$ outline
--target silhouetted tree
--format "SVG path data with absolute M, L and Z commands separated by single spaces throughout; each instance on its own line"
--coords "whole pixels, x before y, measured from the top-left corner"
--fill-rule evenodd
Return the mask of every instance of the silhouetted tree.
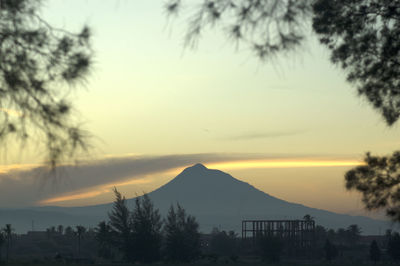
M 1 230 L 0 233 L 0 264 L 2 260 L 2 248 L 4 244 L 6 241 L 6 237 L 5 237 L 3 232 Z
M 328 232 L 327 231 L 323 226 L 317 225 L 315 228 L 315 241 L 321 245 L 322 246 L 325 242 L 328 236 Z
M 228 233 L 225 231 L 221 231 L 217 228 L 213 228 L 212 233 L 211 231 L 210 249 L 211 253 L 226 256 L 232 256 L 237 254 L 237 236 L 234 231 L 229 231 Z
M 135 261 L 148 263 L 156 261 L 160 259 L 160 251 L 162 235 L 161 234 L 162 223 L 160 214 L 158 209 L 155 208 L 151 200 L 147 194 L 145 194 L 141 197 L 136 197 L 134 209 L 132 213 L 132 220 L 131 222 L 134 257 Z
M 394 221 L 400 222 L 400 199 L 399 195 L 400 189 L 400 151 L 396 151 L 390 156 L 373 156 L 367 153 L 364 160 L 366 165 L 357 167 L 347 172 L 345 176 L 347 189 L 352 190 L 359 190 L 362 194 L 362 200 L 366 208 L 370 210 L 384 208 L 386 209 L 386 214 Z
M 336 238 L 337 236 L 337 235 L 334 230 L 335 229 L 329 229 L 327 232 L 327 238 L 332 240 Z
M 129 260 L 133 259 L 131 238 L 132 239 L 130 220 L 130 213 L 126 203 L 126 200 L 116 188 L 114 188 L 115 199 L 113 205 L 113 210 L 108 214 L 110 221 L 110 225 L 111 229 L 115 234 L 115 240 L 117 246 L 124 255 L 125 259 Z
M 307 214 L 305 216 L 304 214 L 303 220 L 308 221 L 313 221 L 314 219 L 314 217 L 310 216 L 312 215 Z
M 389 240 L 388 245 L 387 251 L 391 258 L 396 261 L 400 261 L 400 234 L 396 232 L 391 235 Z
M 70 86 L 86 79 L 91 63 L 92 51 L 90 45 L 90 29 L 85 26 L 78 34 L 54 27 L 40 16 L 40 9 L 43 1 L 35 0 L 1 0 L 0 5 L 0 31 L 1 39 L 0 52 L 1 56 L 0 63 L 0 139 L 4 146 L 7 142 L 8 137 L 12 137 L 24 143 L 33 138 L 45 143 L 49 165 L 54 168 L 57 162 L 72 155 L 77 151 L 87 148 L 87 135 L 73 119 L 71 103 L 66 96 Z
M 77 236 L 78 244 L 78 255 L 80 258 L 81 254 L 81 241 L 86 231 L 86 228 L 84 226 L 78 225 L 77 227 L 76 225 L 75 235 Z
M 324 246 L 325 256 L 326 260 L 330 261 L 336 258 L 338 254 L 338 251 L 335 245 L 330 242 L 329 239 L 327 239 Z
M 375 263 L 379 261 L 381 257 L 381 251 L 376 241 L 374 239 L 371 243 L 369 252 L 370 258 Z
M 50 228 L 46 228 L 46 233 L 47 239 L 50 239 L 51 237 L 51 229 Z
M 104 221 L 101 221 L 95 229 L 95 237 L 99 245 L 98 252 L 99 257 L 107 259 L 112 259 L 114 256 L 113 248 L 114 238 L 111 226 Z
M 55 226 L 52 226 L 46 229 L 47 238 L 49 239 L 52 238 L 55 234 L 56 233 L 56 229 Z
M 398 92 L 400 88 L 400 12 L 398 8 L 400 4 L 399 0 L 389 1 L 374 0 L 370 1 L 346 1 L 318 0 L 313 3 L 313 28 L 319 37 L 321 42 L 331 50 L 331 62 L 338 64 L 348 73 L 347 80 L 356 86 L 359 94 L 365 97 L 384 117 L 388 125 L 392 125 L 400 117 L 400 96 Z
M 73 237 L 74 233 L 74 231 L 72 227 L 71 226 L 67 226 L 64 231 L 64 235 L 68 237 Z
M 58 224 L 57 229 L 58 234 L 62 235 L 64 233 L 64 229 L 63 225 L 59 225 Z
M 195 217 L 186 214 L 185 210 L 177 203 L 176 210 L 173 205 L 171 205 L 164 225 L 165 245 L 164 249 L 165 255 L 167 260 L 172 261 L 180 261 L 187 262 L 192 261 L 198 257 L 200 253 L 200 235 L 198 231 L 199 224 L 196 221 Z
M 9 255 L 11 246 L 12 238 L 12 234 L 14 230 L 11 225 L 12 224 L 6 224 L 6 225 L 3 229 L 4 234 L 6 242 L 6 260 L 8 263 L 9 259 Z
M 361 234 L 361 230 L 358 225 L 354 224 L 351 224 L 346 230 L 346 238 L 349 243 L 353 245 L 356 244 L 359 239 Z
M 283 250 L 283 244 L 280 238 L 275 236 L 267 236 L 261 235 L 263 236 L 259 236 L 257 240 L 259 253 L 262 258 L 271 262 L 279 262 L 281 257 L 281 254 Z
M 336 232 L 336 234 L 334 238 L 330 238 L 330 239 L 334 239 L 336 238 L 341 245 L 342 245 L 348 241 L 348 231 L 347 233 L 346 229 L 342 228 L 338 228 Z

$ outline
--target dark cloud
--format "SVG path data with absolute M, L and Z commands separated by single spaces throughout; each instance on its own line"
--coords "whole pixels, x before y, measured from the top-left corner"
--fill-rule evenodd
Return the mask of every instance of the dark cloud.
M 115 158 L 109 158 L 100 160 L 81 162 L 74 166 L 62 166 L 57 169 L 57 176 L 48 175 L 45 168 L 41 167 L 28 170 L 14 170 L 4 174 L 0 174 L 0 207 L 19 207 L 35 205 L 39 201 L 70 192 L 88 189 L 102 185 L 141 178 L 146 175 L 157 173 L 180 167 L 185 167 L 197 163 L 210 163 L 237 160 L 267 158 L 264 156 L 259 155 L 237 154 L 189 154 L 157 156 L 131 156 Z

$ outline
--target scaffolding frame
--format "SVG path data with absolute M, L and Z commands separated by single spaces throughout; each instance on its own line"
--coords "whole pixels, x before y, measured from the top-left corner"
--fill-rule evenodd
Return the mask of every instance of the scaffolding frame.
M 277 237 L 288 243 L 292 246 L 303 248 L 307 248 L 315 246 L 315 221 L 311 220 L 242 220 L 242 240 L 248 241 L 250 238 L 254 244 L 258 237 Z

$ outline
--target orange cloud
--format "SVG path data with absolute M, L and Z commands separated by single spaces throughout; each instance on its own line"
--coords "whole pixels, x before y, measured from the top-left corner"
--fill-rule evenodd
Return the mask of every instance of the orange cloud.
M 144 184 L 152 182 L 150 181 L 152 180 L 148 179 L 142 178 L 144 179 L 136 179 L 132 180 L 124 181 L 118 183 L 110 184 L 105 185 L 105 187 L 113 187 L 130 185 L 135 184 Z
M 98 196 L 102 194 L 107 193 L 110 191 L 108 190 L 96 190 L 98 191 L 93 191 L 80 193 L 69 195 L 61 196 L 48 199 L 41 201 L 40 204 L 49 204 L 62 202 L 67 201 L 77 200 L 91 198 Z
M 46 199 L 39 202 L 40 205 L 44 205 L 63 202 L 69 201 L 80 200 L 96 197 L 103 194 L 109 193 L 113 187 L 117 187 L 135 184 L 143 184 L 151 182 L 151 180 L 145 179 L 134 179 L 136 180 L 132 180 L 111 184 L 107 184 L 97 188 L 92 188 L 94 189 L 93 191 L 89 191 L 74 193 L 72 194 L 70 193 L 55 197 Z
M 0 174 L 4 174 L 10 172 L 14 170 L 20 171 L 24 171 L 32 169 L 41 166 L 38 164 L 11 164 L 9 165 L 0 165 Z

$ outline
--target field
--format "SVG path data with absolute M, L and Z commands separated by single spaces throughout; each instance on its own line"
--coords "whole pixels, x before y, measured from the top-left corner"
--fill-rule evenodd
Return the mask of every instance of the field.
M 31 262 L 12 262 L 2 265 L 17 266 L 63 266 L 67 265 L 86 266 L 94 265 L 103 266 L 142 266 L 170 266 L 174 265 L 179 266 L 225 266 L 229 265 L 238 266 L 304 266 L 308 265 L 313 266 L 350 266 L 373 265 L 388 265 L 388 262 L 372 263 L 374 262 L 353 262 L 335 261 L 331 262 L 323 261 L 319 262 L 301 261 L 296 261 L 275 263 L 259 262 L 249 263 L 239 262 L 235 263 L 226 261 L 227 262 L 209 263 L 166 263 L 144 264 L 134 264 L 112 263 L 106 263 L 102 264 L 97 263 L 93 264 L 87 264 L 73 263 L 69 264 L 63 263 L 59 263 L 52 261 L 45 262 L 43 261 L 35 261 Z M 391 262 L 390 265 L 400 265 L 400 263 L 395 263 Z

